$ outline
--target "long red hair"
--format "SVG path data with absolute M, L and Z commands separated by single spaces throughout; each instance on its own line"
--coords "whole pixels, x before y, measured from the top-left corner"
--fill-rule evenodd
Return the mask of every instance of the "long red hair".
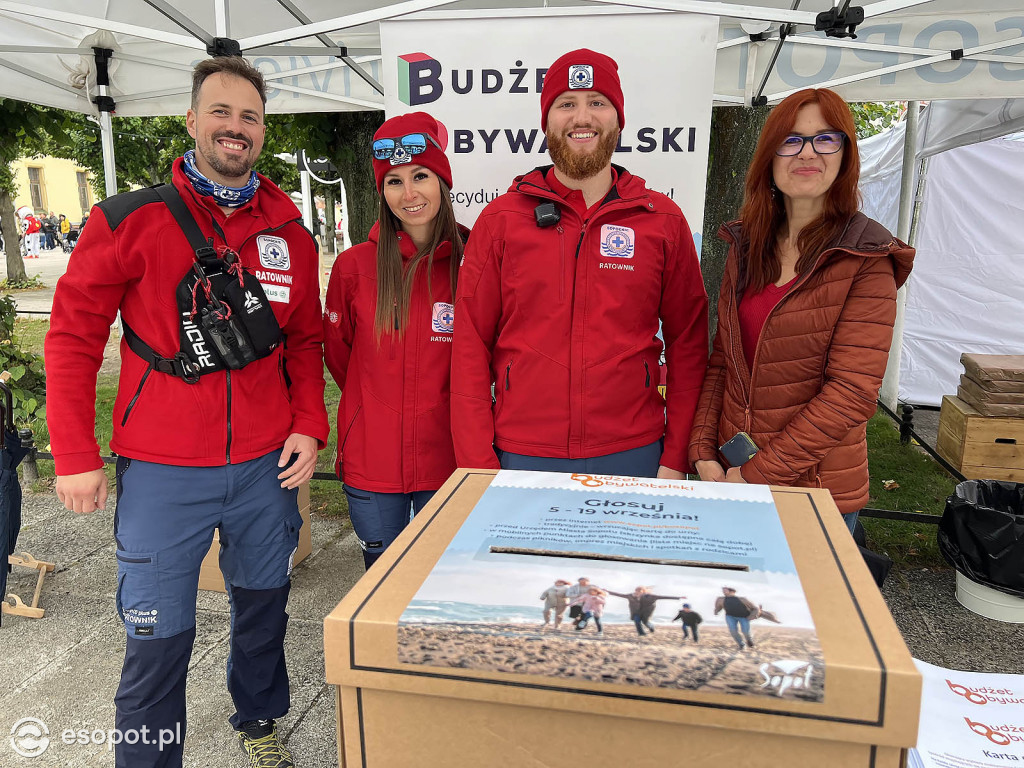
M 848 105 L 838 94 L 828 89 L 803 89 L 787 97 L 770 112 L 762 131 L 746 177 L 744 201 L 740 213 L 746 262 L 740 265 L 739 290 L 749 287 L 754 293 L 779 280 L 781 267 L 776 248 L 778 234 L 787 221 L 782 193 L 775 188 L 773 170 L 775 151 L 792 131 L 799 110 L 809 104 L 817 104 L 830 127 L 845 133 L 847 137 L 837 178 L 827 192 L 822 214 L 802 229 L 796 243 L 800 254 L 795 270 L 799 275 L 810 268 L 821 253 L 840 236 L 850 217 L 859 209 L 860 197 L 858 189 L 860 164 L 855 125 Z

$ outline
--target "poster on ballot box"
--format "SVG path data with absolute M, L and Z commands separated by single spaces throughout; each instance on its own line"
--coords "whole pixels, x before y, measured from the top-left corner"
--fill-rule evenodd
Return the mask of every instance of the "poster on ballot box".
M 498 473 L 401 616 L 398 635 L 400 663 L 503 672 L 594 682 L 819 701 L 824 697 L 824 661 L 815 628 L 770 490 L 765 486 L 503 470 Z

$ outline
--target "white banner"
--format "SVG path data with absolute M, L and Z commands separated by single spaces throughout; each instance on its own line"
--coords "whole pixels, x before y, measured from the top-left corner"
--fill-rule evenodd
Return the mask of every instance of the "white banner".
M 618 64 L 624 99 L 625 128 L 612 162 L 647 180 L 648 186 L 671 197 L 684 212 L 700 251 L 718 20 L 703 16 L 635 14 L 568 15 L 564 14 L 499 19 L 454 15 L 422 20 L 394 20 L 381 23 L 382 68 L 387 116 L 422 110 L 443 122 L 449 131 L 448 155 L 453 166 L 453 201 L 459 222 L 470 226 L 487 203 L 506 191 L 515 177 L 550 162 L 540 124 L 540 95 L 544 74 L 553 61 L 571 49 L 588 48 L 610 55 Z
M 867 44 L 865 48 L 826 45 L 826 34 L 803 31 L 784 45 L 763 93 L 774 100 L 795 90 L 810 87 L 832 87 L 849 101 L 1024 97 L 1024 66 L 1004 57 L 1021 54 L 1024 25 L 1020 4 L 995 1 L 978 9 L 960 5 L 953 14 L 933 10 L 933 3 L 867 19 L 857 30 L 853 46 Z M 722 96 L 744 97 L 748 83 L 759 85 L 777 43 L 777 33 L 772 41 L 723 48 L 718 55 L 715 93 Z M 722 24 L 722 41 L 748 37 L 733 19 Z M 950 58 L 950 51 L 966 51 L 965 58 Z M 992 50 L 975 53 L 971 49 L 993 45 Z M 1007 47 L 994 47 L 1005 39 Z M 885 70 L 881 75 L 871 76 L 877 70 Z M 928 62 L 914 68 L 913 62 Z M 748 68 L 754 71 L 748 82 Z M 797 42 L 811 37 L 811 42 Z

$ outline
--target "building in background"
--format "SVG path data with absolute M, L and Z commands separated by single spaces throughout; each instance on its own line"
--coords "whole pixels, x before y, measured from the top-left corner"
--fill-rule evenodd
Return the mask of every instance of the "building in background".
M 76 226 L 96 201 L 91 185 L 93 173 L 70 160 L 45 156 L 20 159 L 12 164 L 15 180 L 15 209 L 27 205 L 37 214 L 63 214 Z

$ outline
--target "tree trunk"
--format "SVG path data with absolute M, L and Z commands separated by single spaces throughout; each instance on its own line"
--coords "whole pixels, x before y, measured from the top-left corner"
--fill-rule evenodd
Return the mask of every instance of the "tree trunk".
M 702 257 L 701 265 L 709 301 L 709 330 L 713 338 L 717 325 L 717 311 L 719 294 L 728 248 L 716 235 L 722 224 L 737 218 L 743 200 L 745 176 L 761 131 L 770 109 L 766 107 L 730 107 L 713 107 L 710 143 L 708 179 L 703 228 Z
M 345 183 L 348 220 L 342 226 L 347 226 L 352 244 L 366 242 L 370 230 L 377 218 L 379 209 L 379 198 L 373 173 L 371 148 L 373 135 L 383 123 L 385 114 L 381 111 L 337 112 L 336 136 L 344 136 L 344 145 L 338 148 L 335 161 Z
M 24 260 L 21 255 L 19 240 L 20 227 L 18 225 L 13 202 L 10 193 L 7 189 L 0 188 L 0 229 L 3 235 L 7 269 L 7 278 L 9 283 L 27 280 L 27 275 Z
M 325 243 L 329 251 L 333 254 L 333 240 L 336 229 L 335 206 L 337 198 L 337 194 L 334 185 L 322 185 L 325 204 L 325 214 L 324 237 Z

